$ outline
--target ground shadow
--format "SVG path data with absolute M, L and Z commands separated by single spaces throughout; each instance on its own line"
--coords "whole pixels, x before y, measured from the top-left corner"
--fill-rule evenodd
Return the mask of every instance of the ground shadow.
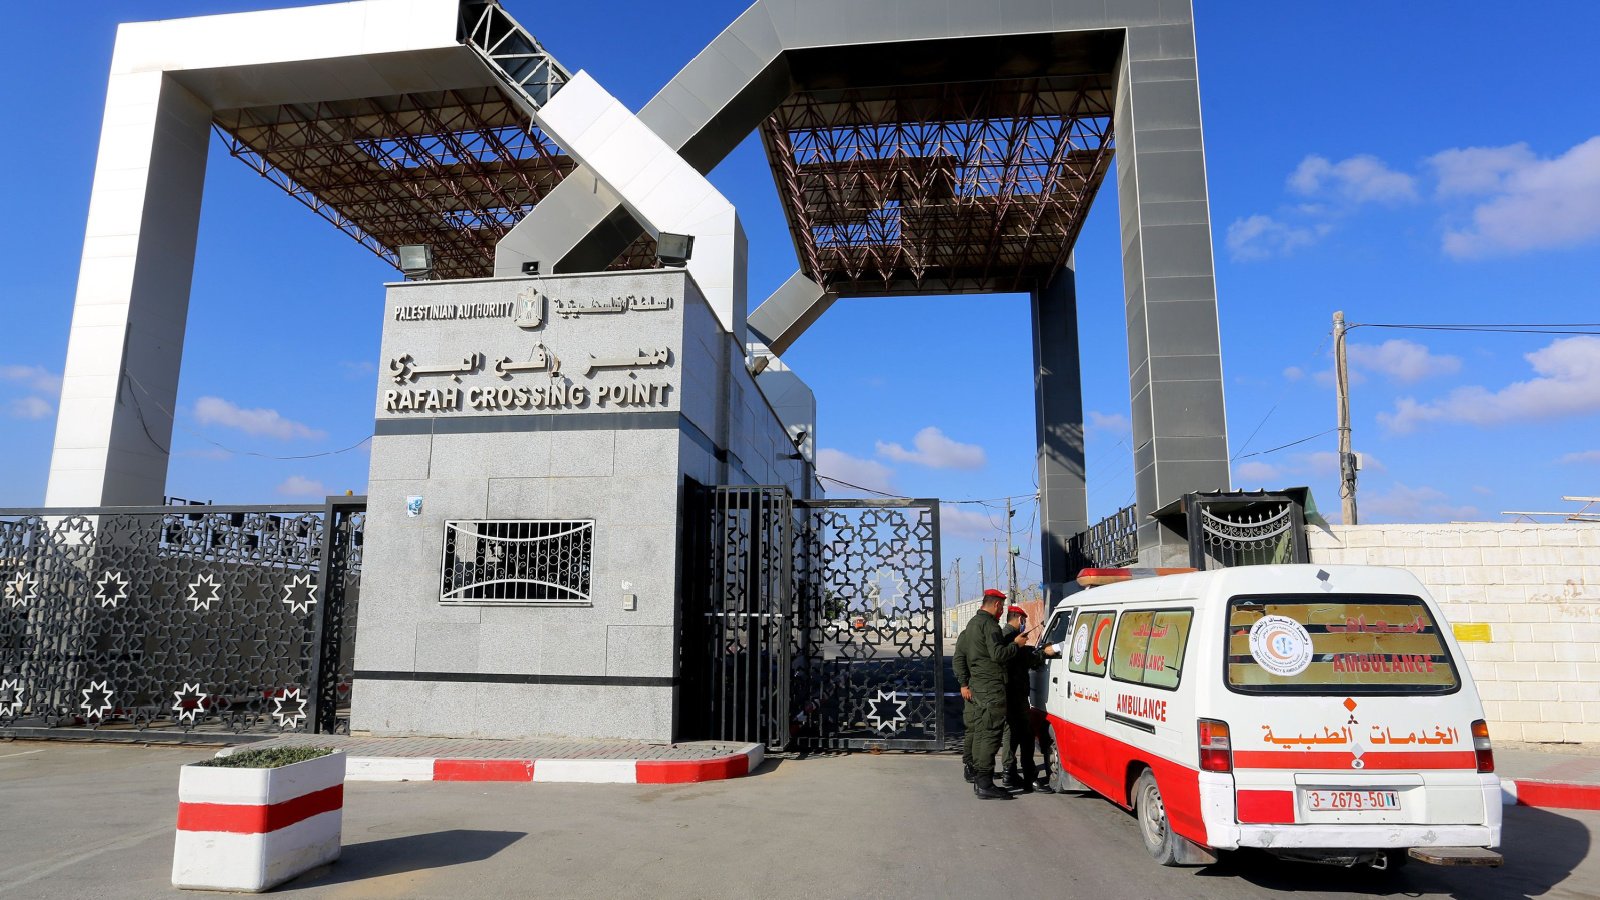
M 295 889 L 344 883 L 414 871 L 441 868 L 488 859 L 526 836 L 526 832 L 456 829 L 450 830 L 346 844 L 338 861 L 328 866 L 320 867 L 286 884 L 284 888 Z
M 1218 864 L 1199 870 L 1199 876 L 1236 878 L 1273 891 L 1309 891 L 1385 896 L 1445 895 L 1458 900 L 1498 900 L 1515 897 L 1537 898 L 1552 892 L 1587 857 L 1592 841 L 1589 828 L 1582 822 L 1555 812 L 1525 807 L 1507 807 L 1504 815 L 1502 852 L 1506 862 L 1501 868 L 1438 867 L 1412 861 L 1397 870 L 1379 871 L 1368 868 L 1345 869 L 1282 861 L 1264 852 L 1246 851 L 1225 855 Z

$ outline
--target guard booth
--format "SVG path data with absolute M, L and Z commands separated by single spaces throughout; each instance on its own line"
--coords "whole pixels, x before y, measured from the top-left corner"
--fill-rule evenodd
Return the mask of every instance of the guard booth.
M 692 540 L 685 545 L 679 734 L 684 739 L 755 741 L 774 749 L 941 749 L 945 746 L 941 578 L 937 500 L 811 500 L 794 498 L 782 487 L 693 487 Z

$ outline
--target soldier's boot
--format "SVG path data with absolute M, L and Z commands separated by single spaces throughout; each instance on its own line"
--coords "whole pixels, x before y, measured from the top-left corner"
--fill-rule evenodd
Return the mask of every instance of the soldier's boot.
M 976 773 L 973 767 L 969 763 L 964 763 L 963 766 L 965 783 L 974 783 Z
M 1034 789 L 1030 779 L 1023 778 L 1015 768 L 1008 768 L 1005 774 L 1003 785 L 1006 789 L 1023 793 L 1032 793 Z
M 981 799 L 1012 799 L 1012 795 L 1007 791 L 996 786 L 993 781 L 992 773 L 977 773 L 974 780 L 974 794 Z
M 1057 793 L 1049 784 L 1048 775 L 1042 773 L 1035 767 L 1024 767 L 1024 774 L 1025 783 L 1031 786 L 1033 790 L 1043 793 L 1050 794 Z

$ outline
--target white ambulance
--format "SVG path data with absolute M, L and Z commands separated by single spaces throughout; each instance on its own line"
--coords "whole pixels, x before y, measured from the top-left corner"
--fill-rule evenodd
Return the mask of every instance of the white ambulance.
M 1259 848 L 1289 859 L 1386 868 L 1412 858 L 1440 864 L 1499 865 L 1502 799 L 1480 700 L 1452 633 L 1424 587 L 1406 570 L 1356 566 L 1275 565 L 1131 578 L 1132 570 L 1085 570 L 1080 583 L 1101 584 L 1058 602 L 1046 626 L 1044 641 L 1063 645 L 1037 682 L 1051 740 L 1047 761 L 1055 787 L 1095 792 L 1134 812 L 1148 851 L 1163 865 L 1208 863 L 1219 849 Z

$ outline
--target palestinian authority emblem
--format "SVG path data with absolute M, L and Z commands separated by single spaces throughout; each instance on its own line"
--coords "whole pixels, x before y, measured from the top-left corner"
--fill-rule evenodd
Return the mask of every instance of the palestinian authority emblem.
M 518 294 L 515 325 L 520 328 L 532 330 L 542 326 L 545 312 L 546 298 L 535 289 L 530 288 Z

